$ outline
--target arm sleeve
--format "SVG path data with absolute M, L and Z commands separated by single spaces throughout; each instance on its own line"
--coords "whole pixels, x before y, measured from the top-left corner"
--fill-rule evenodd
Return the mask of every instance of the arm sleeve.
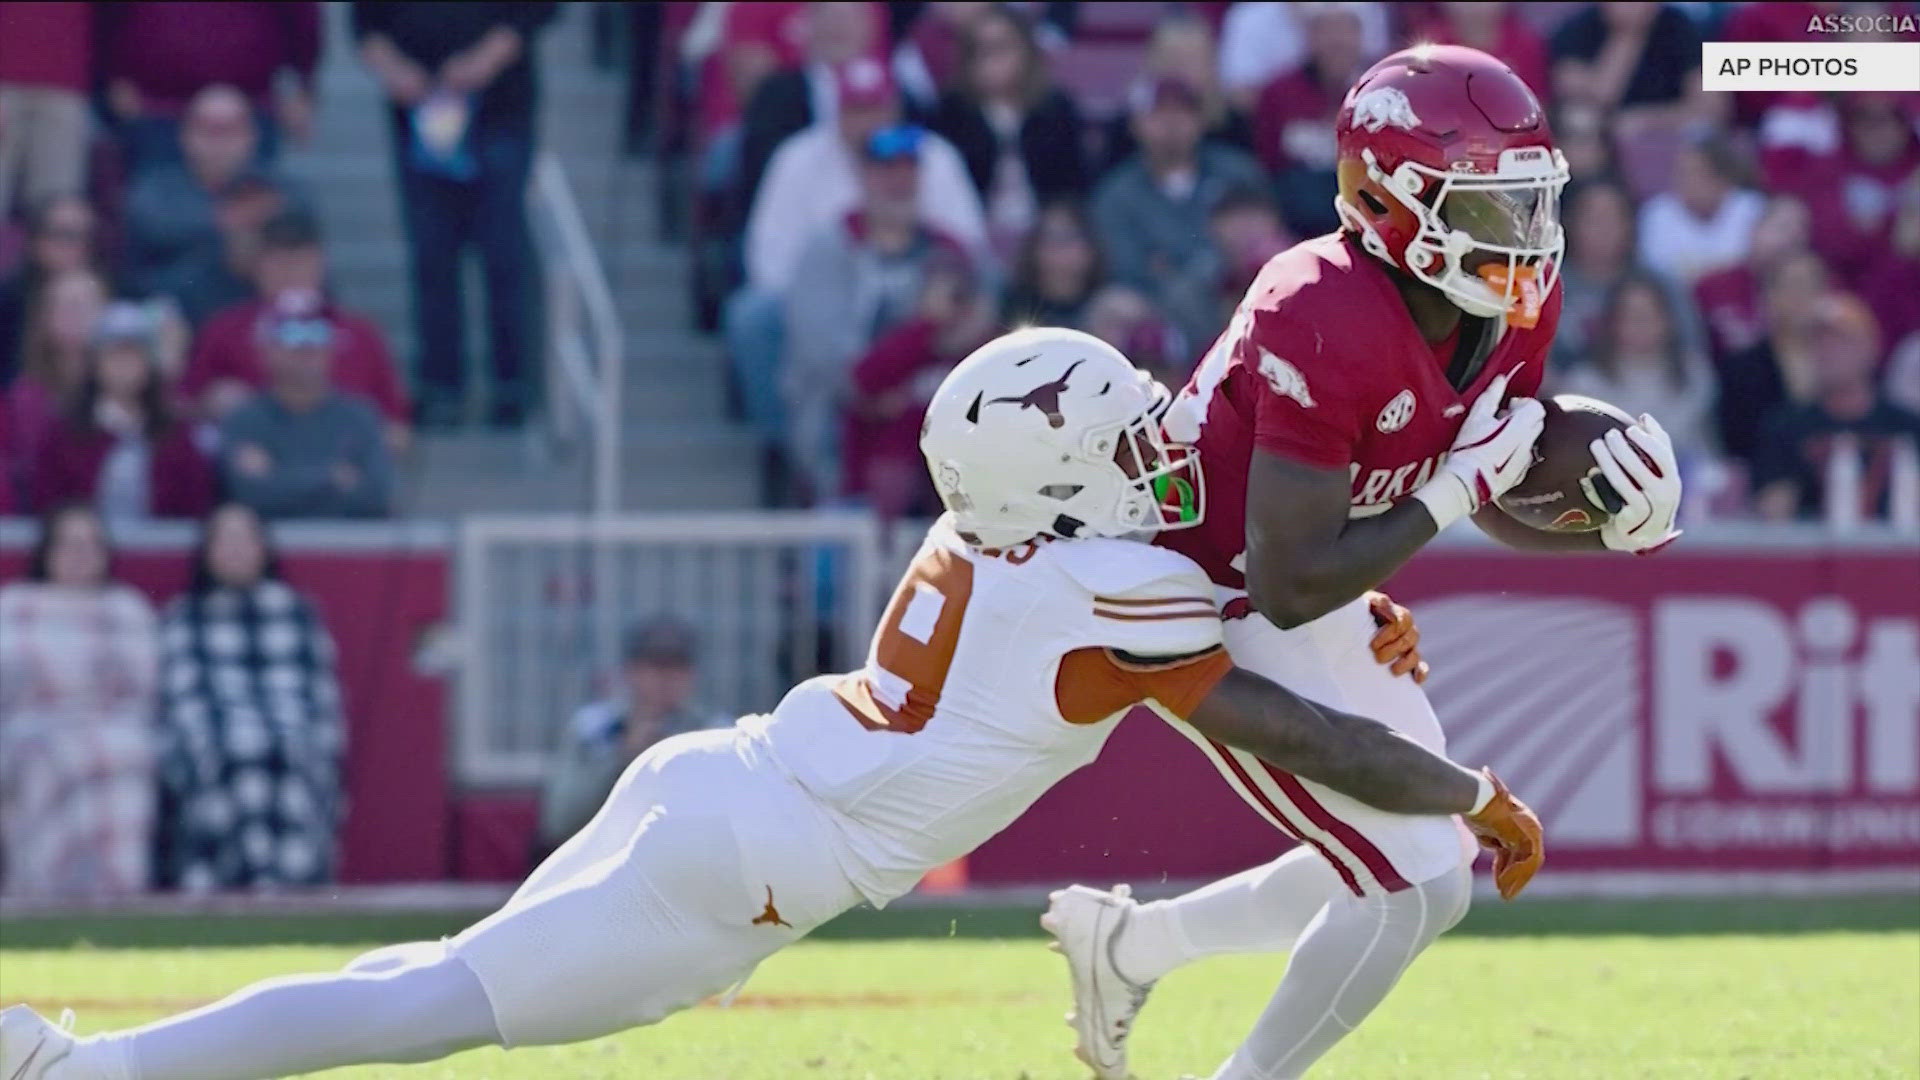
M 1341 380 L 1329 376 L 1340 362 L 1324 363 L 1325 338 L 1321 332 L 1295 327 L 1276 312 L 1255 313 L 1255 326 L 1237 348 L 1252 355 L 1243 355 L 1243 364 L 1258 376 L 1254 386 L 1254 443 L 1259 449 L 1318 468 L 1344 468 L 1349 464 L 1360 433 L 1352 390 Z
M 1056 705 L 1063 719 L 1076 724 L 1096 723 L 1129 708 L 1152 700 L 1178 719 L 1187 719 L 1233 665 L 1224 648 L 1216 646 L 1201 652 L 1173 657 L 1144 657 L 1096 647 L 1074 650 L 1063 657 L 1056 675 Z

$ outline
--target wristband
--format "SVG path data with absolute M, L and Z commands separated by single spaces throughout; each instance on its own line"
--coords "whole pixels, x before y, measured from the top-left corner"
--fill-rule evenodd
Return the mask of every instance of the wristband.
M 1482 813 L 1496 795 L 1496 788 L 1487 774 L 1482 771 L 1475 774 L 1478 784 L 1478 792 L 1473 806 L 1467 812 L 1467 816 L 1474 816 Z
M 1423 504 L 1435 523 L 1437 532 L 1443 532 L 1461 518 L 1470 515 L 1477 509 L 1468 480 L 1455 473 L 1443 470 L 1440 474 L 1414 491 L 1411 496 Z

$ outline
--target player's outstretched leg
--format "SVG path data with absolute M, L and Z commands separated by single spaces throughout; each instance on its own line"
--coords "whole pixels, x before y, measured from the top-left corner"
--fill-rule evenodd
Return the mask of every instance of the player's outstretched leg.
M 1471 874 L 1466 866 L 1396 893 L 1361 896 L 1337 894 L 1325 906 L 1294 947 L 1285 977 L 1248 1038 L 1214 1076 L 1213 1080 L 1294 1080 L 1363 1020 L 1385 998 L 1414 957 L 1463 916 L 1470 902 Z
M 347 972 L 269 979 L 210 1006 L 135 1029 L 78 1040 L 67 1057 L 46 1072 L 43 1080 L 254 1080 L 356 1064 L 423 1062 L 500 1041 L 486 992 L 466 962 L 442 951 L 438 960 L 373 973 Z
M 1068 1019 L 1077 1036 L 1076 1054 L 1103 1080 L 1128 1076 L 1125 1042 L 1155 982 L 1179 966 L 1204 957 L 1228 953 L 1282 951 L 1291 948 L 1330 897 L 1345 890 L 1336 872 L 1313 851 L 1300 847 L 1279 858 L 1170 900 L 1138 904 L 1124 885 L 1107 892 L 1078 886 L 1056 892 L 1042 922 L 1069 963 L 1075 1005 Z

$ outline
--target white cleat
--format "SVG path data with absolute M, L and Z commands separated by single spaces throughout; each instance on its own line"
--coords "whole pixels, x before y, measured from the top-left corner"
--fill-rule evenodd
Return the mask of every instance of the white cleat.
M 54 1076 L 53 1067 L 67 1058 L 74 1048 L 75 1040 L 69 1030 L 72 1024 L 72 1012 L 63 1013 L 60 1024 L 49 1022 L 24 1004 L 0 1010 L 0 1080 L 48 1080 Z
M 1050 906 L 1040 923 L 1057 940 L 1049 947 L 1063 954 L 1069 963 L 1075 1008 L 1066 1018 L 1077 1034 L 1076 1056 L 1092 1070 L 1097 1080 L 1129 1080 L 1126 1043 L 1136 1016 L 1144 1005 L 1154 984 L 1138 984 L 1121 975 L 1113 961 L 1113 945 L 1137 906 L 1127 885 L 1116 885 L 1110 893 L 1078 885 L 1051 893 Z

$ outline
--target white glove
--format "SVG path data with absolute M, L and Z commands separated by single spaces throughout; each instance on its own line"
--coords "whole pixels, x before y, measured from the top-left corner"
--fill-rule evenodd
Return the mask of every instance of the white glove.
M 1428 482 L 1413 492 L 1413 496 L 1425 505 L 1440 531 L 1511 489 L 1522 479 L 1533 463 L 1532 451 L 1544 425 L 1544 407 L 1533 398 L 1515 398 L 1504 412 L 1499 412 L 1511 373 L 1496 377 L 1472 405 L 1456 437 L 1446 461 Z
M 1614 430 L 1590 444 L 1596 463 L 1623 500 L 1623 507 L 1599 530 L 1604 545 L 1611 550 L 1649 555 L 1681 535 L 1674 525 L 1683 489 L 1670 437 L 1650 414 L 1642 414 L 1638 423 L 1624 431 Z

